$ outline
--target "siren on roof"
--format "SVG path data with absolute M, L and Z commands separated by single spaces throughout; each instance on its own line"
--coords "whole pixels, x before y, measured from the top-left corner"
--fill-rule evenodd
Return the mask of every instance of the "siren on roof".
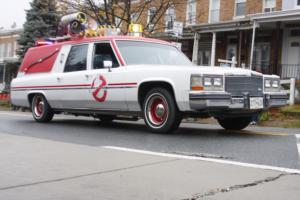
M 60 42 L 71 40 L 75 40 L 80 39 L 86 37 L 112 36 L 120 35 L 120 29 L 114 26 L 110 25 L 100 25 L 97 21 L 92 18 L 87 16 L 86 14 L 81 12 L 70 14 L 62 17 L 60 24 L 58 28 L 58 33 L 59 37 L 54 38 L 50 38 L 43 40 L 37 40 L 34 46 L 41 46 L 50 45 L 55 43 Z M 142 36 L 143 29 L 142 25 L 138 24 L 130 24 L 128 34 L 132 36 Z
M 128 35 L 133 36 L 139 37 L 142 36 L 143 32 L 143 26 L 140 24 L 130 24 L 129 26 Z
M 35 45 L 36 47 L 40 46 L 44 46 L 54 44 L 54 42 L 50 40 L 37 40 L 36 42 L 35 40 Z
M 83 24 L 87 22 L 88 18 L 86 14 L 81 12 L 76 12 L 78 13 L 75 13 L 63 16 L 61 19 L 61 22 L 66 25 L 68 25 L 75 21 L 77 21 L 79 23 Z

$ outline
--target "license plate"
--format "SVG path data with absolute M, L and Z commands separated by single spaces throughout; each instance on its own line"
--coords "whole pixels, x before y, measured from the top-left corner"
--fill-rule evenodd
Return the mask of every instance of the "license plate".
M 264 107 L 263 104 L 263 98 L 259 97 L 252 97 L 254 98 L 250 98 L 250 109 L 262 109 Z

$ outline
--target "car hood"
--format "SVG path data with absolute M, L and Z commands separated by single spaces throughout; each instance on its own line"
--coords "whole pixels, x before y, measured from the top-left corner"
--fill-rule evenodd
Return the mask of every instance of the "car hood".
M 240 76 L 252 76 L 250 75 L 262 76 L 263 74 L 258 72 L 247 69 L 240 68 L 222 67 L 201 66 L 184 66 L 164 65 L 132 65 L 127 68 L 144 69 L 142 70 L 151 68 L 153 70 L 162 71 L 160 70 L 180 71 L 185 72 L 189 72 L 193 74 L 209 74 L 224 75 L 229 76 L 233 75 Z

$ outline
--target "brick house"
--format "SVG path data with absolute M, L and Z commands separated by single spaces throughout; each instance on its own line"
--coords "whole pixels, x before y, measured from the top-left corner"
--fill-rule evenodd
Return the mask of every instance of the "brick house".
M 22 29 L 12 29 L 10 30 L 0 30 L 0 91 L 1 91 L 8 88 L 11 80 L 15 74 L 11 74 L 17 70 L 11 70 L 12 67 L 17 67 L 18 58 L 16 54 L 16 49 L 18 48 L 17 39 L 22 31 Z
M 184 22 L 185 27 L 182 37 L 175 37 L 171 30 L 166 29 L 162 31 L 155 33 L 154 36 L 165 40 L 180 42 L 182 45 L 182 50 L 195 64 L 202 65 L 225 65 L 218 60 L 231 60 L 234 56 L 237 62 L 237 67 L 243 67 L 248 68 L 265 73 L 281 75 L 283 78 L 296 77 L 300 80 L 300 0 L 186 0 L 184 5 L 180 5 L 171 12 L 166 12 L 165 23 L 167 24 L 168 20 Z M 172 13 L 173 17 L 167 17 Z

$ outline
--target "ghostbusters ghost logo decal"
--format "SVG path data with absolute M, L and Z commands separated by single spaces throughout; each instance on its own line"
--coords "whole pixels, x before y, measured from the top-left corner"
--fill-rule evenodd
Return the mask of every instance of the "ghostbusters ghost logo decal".
M 106 90 L 107 83 L 105 78 L 103 77 L 105 76 L 100 75 L 99 78 L 95 78 L 92 84 L 92 90 L 93 88 L 92 94 L 95 100 L 99 102 L 104 102 L 106 100 L 107 94 L 107 88 Z

